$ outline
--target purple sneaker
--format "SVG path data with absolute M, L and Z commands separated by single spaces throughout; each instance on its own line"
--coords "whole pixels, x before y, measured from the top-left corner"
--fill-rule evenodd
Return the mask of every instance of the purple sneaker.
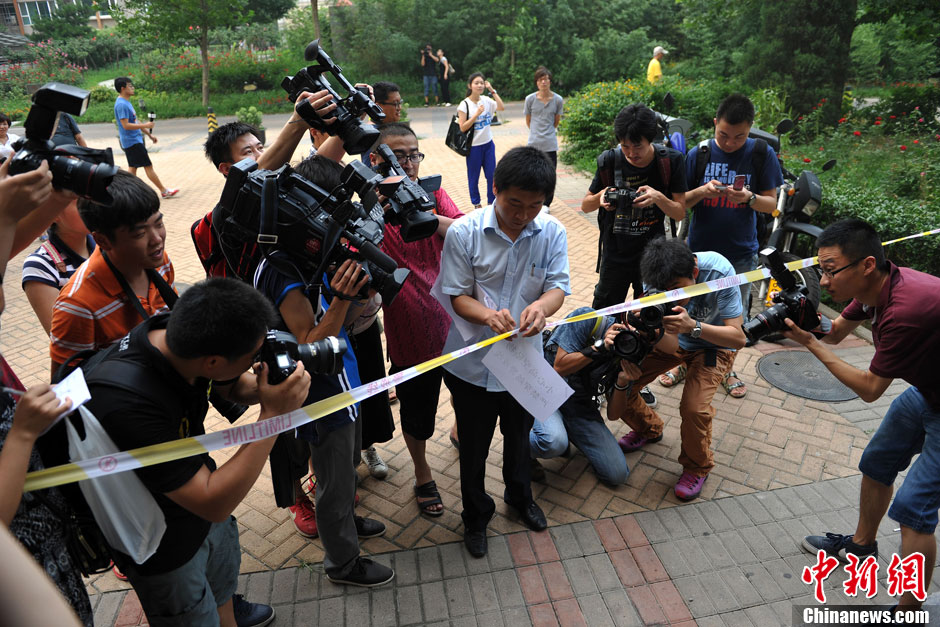
M 675 494 L 680 500 L 689 501 L 698 497 L 708 475 L 699 477 L 686 470 L 681 476 L 675 486 Z
M 655 443 L 661 441 L 663 437 L 662 435 L 652 438 L 645 438 L 634 431 L 631 432 L 619 439 L 618 443 L 623 452 L 628 453 L 639 449 L 649 443 Z

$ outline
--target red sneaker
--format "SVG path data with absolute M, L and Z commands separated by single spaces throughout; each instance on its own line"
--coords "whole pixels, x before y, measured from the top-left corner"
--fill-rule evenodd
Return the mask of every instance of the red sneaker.
M 675 494 L 680 500 L 687 501 L 693 500 L 699 496 L 705 482 L 708 476 L 697 476 L 686 470 L 681 476 L 675 486 Z
M 126 575 L 124 575 L 112 561 L 112 571 L 114 575 L 118 580 L 123 581 L 127 581 L 128 579 Z
M 293 518 L 293 521 L 298 533 L 308 538 L 314 538 L 318 537 L 318 531 L 316 519 L 315 506 L 306 496 L 298 497 L 294 505 L 288 508 Z
M 162 196 L 164 199 L 171 198 L 177 195 L 179 191 L 179 189 L 172 189 L 168 188 L 162 192 Z

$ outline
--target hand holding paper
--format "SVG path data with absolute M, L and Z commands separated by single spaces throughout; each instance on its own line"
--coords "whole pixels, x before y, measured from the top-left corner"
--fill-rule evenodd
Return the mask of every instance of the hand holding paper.
M 69 399 L 60 399 L 51 385 L 47 384 L 40 384 L 32 387 L 25 393 L 17 404 L 11 432 L 19 432 L 27 439 L 34 441 L 60 418 L 71 410 L 72 404 Z

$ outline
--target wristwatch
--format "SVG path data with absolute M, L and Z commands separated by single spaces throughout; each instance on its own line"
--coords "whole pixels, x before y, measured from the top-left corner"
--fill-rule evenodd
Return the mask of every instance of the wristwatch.
M 701 336 L 702 332 L 702 326 L 701 321 L 697 320 L 695 322 L 695 327 L 690 333 L 691 338 L 697 339 Z
M 757 195 L 753 191 L 751 197 L 747 200 L 745 204 L 749 207 L 753 207 L 753 205 Z
M 603 338 L 597 340 L 590 346 L 586 347 L 580 351 L 582 355 L 591 359 L 598 359 L 606 354 L 606 350 L 604 340 Z

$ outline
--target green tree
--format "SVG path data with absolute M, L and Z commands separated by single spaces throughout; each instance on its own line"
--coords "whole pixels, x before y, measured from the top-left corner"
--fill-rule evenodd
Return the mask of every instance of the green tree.
M 30 36 L 35 42 L 50 39 L 58 40 L 76 37 L 91 37 L 92 30 L 88 23 L 89 18 L 95 13 L 94 7 L 88 6 L 82 3 L 68 4 L 61 3 L 55 11 L 50 16 L 40 19 L 32 25 L 33 32 Z
M 289 10 L 295 6 L 295 0 L 247 0 L 247 9 L 252 12 L 252 22 L 257 23 L 266 24 L 274 22 L 286 15 Z
M 209 106 L 209 70 L 208 49 L 210 29 L 236 25 L 244 22 L 248 13 L 245 0 L 125 0 L 125 11 L 116 15 L 119 26 L 142 41 L 169 43 L 181 43 L 198 46 L 201 54 L 202 78 L 202 106 Z

